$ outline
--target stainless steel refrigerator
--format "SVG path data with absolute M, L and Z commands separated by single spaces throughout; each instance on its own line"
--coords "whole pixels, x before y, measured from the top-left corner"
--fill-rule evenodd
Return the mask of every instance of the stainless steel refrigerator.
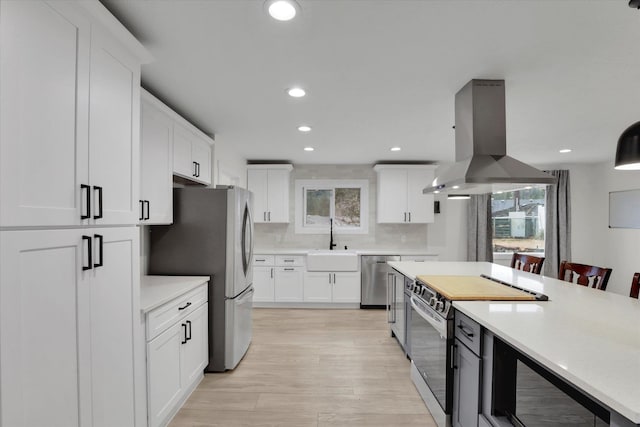
M 252 337 L 252 307 L 254 290 L 252 276 L 253 226 L 251 215 L 253 199 L 252 193 L 244 189 L 232 187 L 211 189 L 212 188 L 174 188 L 173 193 L 173 224 L 168 226 L 150 226 L 149 275 L 201 275 L 212 276 L 209 285 L 209 362 L 205 372 L 219 372 L 235 368 L 247 351 Z

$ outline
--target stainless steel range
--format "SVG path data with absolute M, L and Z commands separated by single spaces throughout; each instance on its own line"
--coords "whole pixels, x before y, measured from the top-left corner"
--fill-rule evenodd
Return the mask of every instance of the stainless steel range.
M 453 311 L 450 301 L 425 285 L 415 281 L 409 286 L 411 314 L 408 316 L 410 325 L 408 329 L 411 362 L 411 378 L 437 424 L 441 427 L 451 426 L 451 415 L 453 392 L 453 369 L 450 362 L 454 336 L 453 331 Z

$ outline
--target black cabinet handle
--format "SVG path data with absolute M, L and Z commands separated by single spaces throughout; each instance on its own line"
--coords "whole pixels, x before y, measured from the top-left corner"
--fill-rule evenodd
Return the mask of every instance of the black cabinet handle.
M 187 304 L 185 306 L 181 307 L 178 308 L 179 311 L 183 310 L 187 308 L 193 304 L 191 302 L 187 302 Z
M 294 268 L 284 268 L 284 271 L 294 271 Z
M 188 326 L 188 336 L 186 338 L 187 341 L 192 339 L 192 322 L 189 320 L 186 321 L 186 322 Z
M 472 332 L 468 332 L 462 324 L 461 324 L 457 326 L 468 338 L 470 338 L 474 336 L 474 333 Z
M 268 213 L 268 221 L 271 222 L 271 214 L 270 216 L 271 212 L 269 210 Z
M 408 222 L 411 222 L 411 212 L 408 212 Z
M 274 270 L 275 269 L 271 268 L 271 277 L 269 278 L 273 278 L 274 276 Z
M 454 344 L 452 346 L 452 352 L 450 364 L 451 369 L 458 369 L 458 367 L 456 364 L 456 354 L 457 346 L 458 345 Z
M 407 222 L 407 214 L 408 213 L 404 212 L 404 222 Z
M 98 214 L 93 216 L 94 219 L 99 219 L 103 218 L 103 188 L 99 186 L 93 186 L 94 192 L 97 190 L 98 192 Z
M 88 219 L 90 218 L 91 202 L 91 196 L 90 187 L 89 185 L 81 184 L 81 191 L 86 190 L 85 194 L 86 200 L 85 208 L 86 210 L 86 214 L 81 214 L 81 220 Z
M 104 245 L 103 244 L 103 239 L 104 241 L 103 235 L 95 234 L 94 233 L 94 238 L 98 240 L 99 244 L 99 260 L 98 262 L 93 264 L 94 267 L 102 267 L 103 265 L 103 249 Z
M 139 220 L 144 220 L 144 202 L 143 200 L 139 200 L 140 208 L 140 213 Z
M 193 167 L 193 171 L 192 176 L 196 177 L 197 176 L 196 173 L 196 164 L 198 164 L 194 161 L 192 161 Z
M 196 164 L 196 177 L 200 177 L 200 165 L 197 161 Z
M 147 209 L 146 210 L 146 215 L 144 215 L 144 220 L 149 220 L 150 218 L 150 204 L 149 200 L 144 200 L 143 202 L 143 206 L 146 204 Z M 144 208 L 143 207 L 143 212 L 144 212 Z
M 83 265 L 82 268 L 83 271 L 89 270 L 93 268 L 92 255 L 92 240 L 90 236 L 84 236 L 83 234 L 82 238 L 83 242 L 87 241 L 88 266 Z
M 184 330 L 184 338 L 181 344 L 186 344 L 188 340 L 187 339 L 187 325 L 185 323 L 181 324 Z

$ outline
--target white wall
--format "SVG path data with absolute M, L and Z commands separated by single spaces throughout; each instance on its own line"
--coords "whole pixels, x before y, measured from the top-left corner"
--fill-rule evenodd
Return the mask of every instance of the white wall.
M 427 226 L 427 234 L 428 246 L 434 249 L 439 255 L 439 261 L 466 261 L 467 253 L 467 249 L 466 245 L 467 241 L 467 214 L 468 202 L 465 200 L 448 200 L 445 195 L 436 195 L 435 200 L 440 201 L 440 209 L 441 213 L 435 215 L 435 222 Z
M 246 189 L 247 178 L 246 169 L 246 159 L 239 155 L 234 146 L 235 142 L 227 140 L 222 136 L 216 136 L 215 144 L 212 156 L 213 172 L 213 185 L 235 185 Z

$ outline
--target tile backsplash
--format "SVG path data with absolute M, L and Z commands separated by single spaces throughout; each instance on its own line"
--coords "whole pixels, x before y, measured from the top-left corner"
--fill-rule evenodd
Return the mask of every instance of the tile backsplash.
M 295 234 L 295 203 L 294 184 L 296 179 L 367 179 L 369 183 L 369 234 L 334 234 L 334 242 L 337 243 L 337 248 L 342 249 L 346 246 L 350 249 L 382 249 L 427 250 L 427 225 L 413 224 L 376 224 L 376 210 L 377 196 L 376 192 L 377 176 L 372 165 L 295 165 L 291 174 L 290 189 L 290 224 L 255 224 L 255 249 L 329 249 L 329 234 Z

